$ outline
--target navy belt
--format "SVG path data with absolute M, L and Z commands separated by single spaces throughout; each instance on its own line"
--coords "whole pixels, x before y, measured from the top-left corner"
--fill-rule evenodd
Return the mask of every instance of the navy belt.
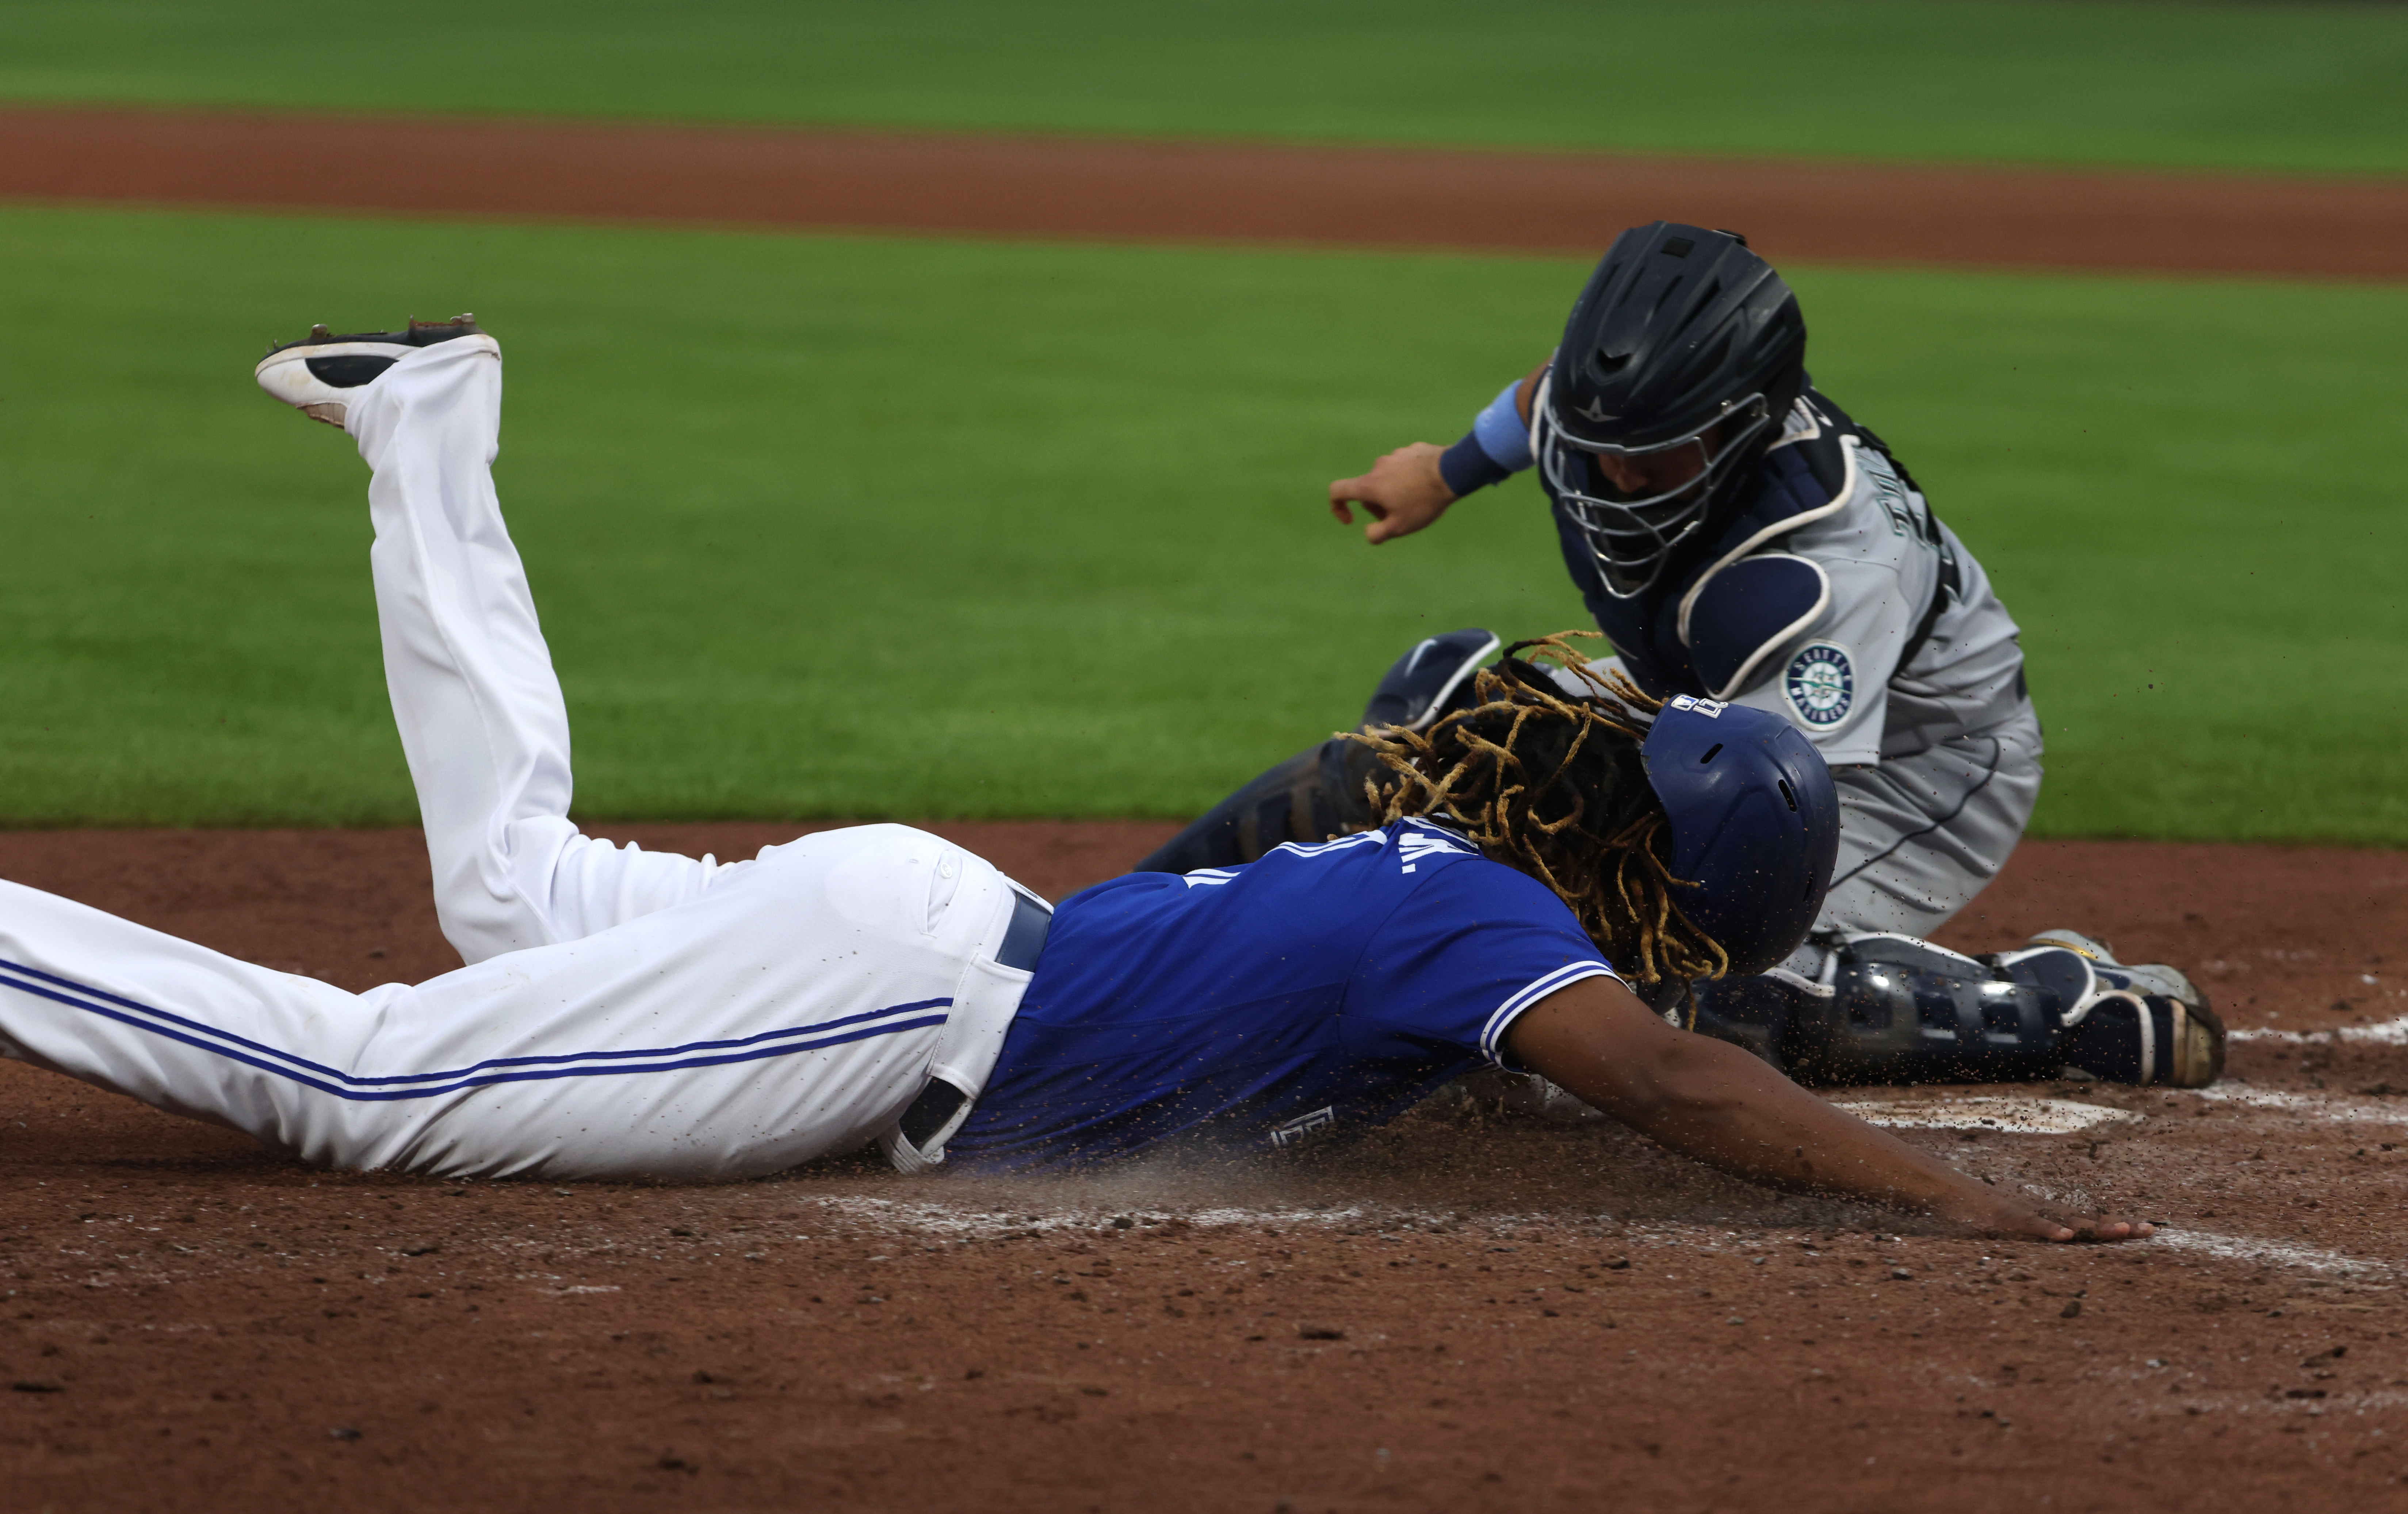
M 1034 972 L 1050 930 L 1051 909 L 1014 890 L 1014 913 L 1004 939 L 994 958 L 999 964 L 1019 970 Z
M 934 1078 L 901 1118 L 898 1130 L 915 1150 L 925 1150 L 930 1139 L 958 1123 L 957 1116 L 971 1096 L 949 1082 Z M 1034 972 L 1050 930 L 1051 909 L 1014 890 L 1014 913 L 994 960 L 1005 967 Z

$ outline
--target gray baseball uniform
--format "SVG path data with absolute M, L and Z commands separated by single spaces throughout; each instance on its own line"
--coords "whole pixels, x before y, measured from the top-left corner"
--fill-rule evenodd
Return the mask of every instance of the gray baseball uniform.
M 1792 408 L 1782 436 L 1759 466 L 1761 485 L 1687 570 L 1627 599 L 1607 593 L 1583 538 L 1565 525 L 1565 560 L 1618 654 L 1597 664 L 1621 670 L 1652 694 L 1697 693 L 1756 707 L 1790 719 L 1833 766 L 1844 814 L 1840 859 L 1817 930 L 1930 933 L 1970 901 L 2004 864 L 2029 817 L 2041 782 L 2042 731 L 2026 691 L 2017 629 L 1981 568 L 1878 440 L 1810 387 Z M 1792 964 L 1801 971 L 1819 959 L 1811 945 Z

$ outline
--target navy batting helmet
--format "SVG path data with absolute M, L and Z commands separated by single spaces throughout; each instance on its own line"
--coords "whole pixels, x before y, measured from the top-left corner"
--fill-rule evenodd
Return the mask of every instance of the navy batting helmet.
M 1765 711 L 1682 695 L 1663 707 L 1641 749 L 1647 776 L 1670 820 L 1672 875 L 1697 887 L 1675 891 L 1683 913 L 1727 951 L 1732 975 L 1756 974 L 1781 962 L 1804 940 L 1830 885 L 1840 834 L 1839 803 L 1828 766 L 1805 737 L 1787 721 Z
M 1796 297 L 1772 268 L 1736 234 L 1660 221 L 1622 233 L 1593 273 L 1570 313 L 1559 347 L 1534 403 L 1534 447 L 1549 491 L 1587 539 L 1609 593 L 1628 598 L 1653 585 L 1676 548 L 1702 527 L 1773 440 L 1802 383 L 1806 329 Z M 1597 466 L 1596 458 L 1674 458 L 1694 445 L 1697 470 L 1657 487 L 1621 489 Z

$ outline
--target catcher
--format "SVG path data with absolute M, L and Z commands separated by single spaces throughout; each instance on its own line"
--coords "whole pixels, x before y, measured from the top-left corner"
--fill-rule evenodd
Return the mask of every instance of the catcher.
M 1830 776 L 1803 737 L 1762 712 L 1683 697 L 1660 705 L 1547 642 L 1520 645 L 1477 678 L 1467 708 L 1364 747 L 1396 779 L 1377 826 L 1226 870 L 1125 876 L 1052 907 L 941 837 L 891 824 L 822 832 L 733 864 L 611 847 L 572 823 L 566 710 L 489 472 L 499 443 L 501 350 L 467 318 L 390 333 L 313 336 L 271 351 L 257 372 L 269 393 L 350 433 L 371 467 L 372 567 L 393 707 L 422 808 L 442 925 L 467 965 L 426 982 L 357 993 L 249 964 L 35 890 L 0 883 L 0 1050 L 167 1109 L 232 1125 L 308 1163 L 458 1175 L 696 1178 L 753 1177 L 874 1141 L 906 1172 L 958 1156 L 986 1167 L 1108 1161 L 1176 1137 L 1259 1150 L 1376 1123 L 1476 1064 L 1534 1069 L 1677 1150 L 1756 1181 L 1881 1201 L 1988 1231 L 2067 1241 L 2078 1232 L 1823 1103 L 1742 1051 L 1670 1029 L 1627 986 L 1757 970 L 1793 950 L 1823 900 L 1838 836 Z M 2085 1227 L 2101 1239 L 2149 1234 L 2118 1220 Z M 1549 655 L 1583 690 L 1573 696 L 1533 659 Z
M 1777 964 L 1696 984 L 1684 1021 L 1805 1078 L 1861 1081 L 2000 1080 L 2081 1074 L 2125 1082 L 2203 1086 L 2221 1073 L 2225 1031 L 2197 987 L 2176 968 L 2120 964 L 2098 939 L 2050 930 L 2019 949 L 1976 961 L 1923 939 L 1978 894 L 2014 849 L 2039 793 L 2042 733 L 2027 691 L 2017 631 L 1975 558 L 1942 522 L 1886 444 L 1813 386 L 1804 368 L 1806 328 L 1793 292 L 1736 234 L 1657 221 L 1620 236 L 1580 293 L 1554 355 L 1501 392 L 1455 446 L 1409 445 L 1328 492 L 1339 521 L 1364 507 L 1374 545 L 1426 529 L 1461 497 L 1535 464 L 1555 517 L 1565 562 L 1615 655 L 1592 665 L 1659 698 L 1712 697 L 1783 719 L 1833 766 L 1842 814 L 1838 872 L 1809 937 Z M 1139 865 L 1174 872 L 1249 859 L 1281 841 L 1338 836 L 1375 819 L 1388 778 L 1354 743 L 1334 739 L 1270 769 Z M 1461 703 L 1496 638 L 1473 630 L 1425 641 L 1396 665 L 1366 710 L 1364 727 L 1425 724 Z M 1693 992 L 1669 979 L 1656 988 L 1659 1006 Z

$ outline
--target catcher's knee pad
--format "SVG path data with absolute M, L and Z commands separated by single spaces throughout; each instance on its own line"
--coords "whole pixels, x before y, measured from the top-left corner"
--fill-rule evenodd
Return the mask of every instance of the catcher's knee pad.
M 2052 1076 L 2062 1066 L 2060 1000 L 2052 986 L 2004 974 L 1988 964 L 1913 937 L 1886 934 L 1856 936 L 1829 946 L 1819 978 L 1812 983 L 1787 973 L 1773 980 L 1790 987 L 1796 1009 L 1784 1039 L 1786 1064 L 1800 1079 L 1826 1082 L 2011 1081 Z
M 1502 645 L 1497 636 L 1484 628 L 1469 628 L 1424 639 L 1398 659 L 1382 678 L 1365 710 L 1360 726 L 1367 730 L 1379 726 L 1400 726 L 1416 731 L 1425 729 L 1445 714 L 1469 706 L 1473 671 Z
M 1332 738 L 1268 770 L 1226 799 L 1131 870 L 1181 873 L 1254 861 L 1283 842 L 1322 842 L 1369 825 L 1375 819 L 1365 783 L 1385 778 L 1385 766 L 1360 743 Z M 1406 652 L 1383 677 L 1364 712 L 1362 729 L 1398 725 L 1419 731 L 1468 702 L 1472 672 L 1501 645 L 1494 633 L 1474 627 L 1426 638 Z
M 1228 796 L 1131 870 L 1184 873 L 1204 867 L 1226 867 L 1255 861 L 1282 843 L 1324 841 L 1369 824 L 1373 818 L 1363 782 L 1378 760 L 1361 744 L 1334 737 L 1270 768 Z
M 2010 1081 L 2055 1076 L 2070 1068 L 2113 1082 L 2201 1088 L 2221 1076 L 2226 1029 L 2195 989 L 2191 999 L 2144 991 L 2125 967 L 2055 944 L 1975 960 L 1912 937 L 1873 934 L 1851 938 L 1823 937 L 1821 971 L 1812 978 L 1784 968 L 1757 977 L 1698 983 L 1696 1007 L 1666 996 L 1656 1007 L 1698 1032 L 1745 1048 L 1804 1082 Z

